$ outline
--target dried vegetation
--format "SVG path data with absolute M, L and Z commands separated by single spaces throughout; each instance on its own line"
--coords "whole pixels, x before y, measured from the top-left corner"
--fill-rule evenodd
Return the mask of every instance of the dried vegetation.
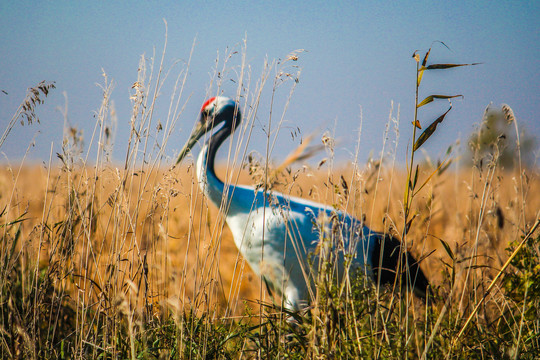
M 269 166 L 269 153 L 258 157 L 246 152 L 264 85 L 274 70 L 272 100 L 280 87 L 290 84 L 283 112 L 298 81 L 299 69 L 293 64 L 301 52 L 293 52 L 282 62 L 267 64 L 254 89 L 249 88 L 251 74 L 247 69 L 244 44 L 239 68 L 228 65 L 235 52 L 225 54 L 223 69 L 216 72 L 213 94 L 221 91 L 220 81 L 235 72 L 246 121 L 231 149 L 228 164 L 218 171 L 233 182 L 258 185 L 332 205 L 364 219 L 369 227 L 396 235 L 416 257 L 433 286 L 433 295 L 425 303 L 413 297 L 352 278 L 343 285 L 322 270 L 316 300 L 307 310 L 295 313 L 282 310 L 238 253 L 221 212 L 207 202 L 200 193 L 192 165 L 170 170 L 163 151 L 185 105 L 182 92 L 188 69 L 178 71 L 166 121 L 157 122 L 152 115 L 164 79 L 171 75 L 142 58 L 132 96 L 131 136 L 123 165 L 111 163 L 111 135 L 116 127 L 116 115 L 110 101 L 112 84 L 105 78 L 96 128 L 85 151 L 80 132 L 67 124 L 59 158 L 44 165 L 0 168 L 0 280 L 0 353 L 2 358 L 349 358 L 535 358 L 540 350 L 540 236 L 537 230 L 540 205 L 540 178 L 535 168 L 502 169 L 496 151 L 475 160 L 472 166 L 456 170 L 447 166 L 455 154 L 435 164 L 414 162 L 414 152 L 434 133 L 446 114 L 436 119 L 414 143 L 406 170 L 394 165 L 395 155 L 361 164 L 338 165 L 333 162 L 333 140 L 328 134 L 321 139 L 327 156 L 315 167 L 292 165 L 315 152 L 305 143 L 280 166 Z M 454 64 L 427 64 L 428 51 L 421 65 L 417 56 L 418 88 L 424 72 L 458 66 Z M 34 119 L 38 96 L 29 109 L 16 110 L 15 120 L 24 113 Z M 416 107 L 455 96 L 430 95 Z M 268 150 L 272 149 L 275 133 L 268 117 Z M 54 86 L 43 83 L 37 86 L 38 95 L 45 95 Z M 391 114 L 387 130 L 398 122 Z

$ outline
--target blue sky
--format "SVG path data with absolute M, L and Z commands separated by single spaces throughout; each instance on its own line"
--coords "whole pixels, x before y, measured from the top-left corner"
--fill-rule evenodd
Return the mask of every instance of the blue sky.
M 286 126 L 279 134 L 277 146 L 271 156 L 278 161 L 298 145 L 299 138 L 293 139 L 289 129 L 299 127 L 304 135 L 334 130 L 339 142 L 335 155 L 341 160 L 350 160 L 357 140 L 361 107 L 363 116 L 359 161 L 365 161 L 370 153 L 378 156 L 392 101 L 400 107 L 400 132 L 397 161 L 404 164 L 406 148 L 412 134 L 415 64 L 411 57 L 414 50 L 427 50 L 435 40 L 444 41 L 451 50 L 435 43 L 432 55 L 433 62 L 482 62 L 482 65 L 425 75 L 421 97 L 431 93 L 464 94 L 464 99 L 452 101 L 454 108 L 437 132 L 424 146 L 431 156 L 436 158 L 458 139 L 464 141 L 480 120 L 486 105 L 506 103 L 512 107 L 520 125 L 540 139 L 539 71 L 540 39 L 538 22 L 540 1 L 413 2 L 315 1 L 145 2 L 137 1 L 93 2 L 63 1 L 19 1 L 0 3 L 0 20 L 3 30 L 0 39 L 0 89 L 8 93 L 0 93 L 0 122 L 2 133 L 29 88 L 42 80 L 55 81 L 57 88 L 37 111 L 42 123 L 21 127 L 18 123 L 2 148 L 2 161 L 19 162 L 35 135 L 35 146 L 30 150 L 29 159 L 37 163 L 48 159 L 52 146 L 53 154 L 61 150 L 63 118 L 57 108 L 64 105 L 64 91 L 68 98 L 68 116 L 71 124 L 83 130 L 87 142 L 95 124 L 94 115 L 101 101 L 102 68 L 115 83 L 113 94 L 118 120 L 114 156 L 119 162 L 124 158 L 129 131 L 131 85 L 137 80 L 137 68 L 141 53 L 150 58 L 154 50 L 159 54 L 163 46 L 165 29 L 163 19 L 168 22 L 168 45 L 165 63 L 166 70 L 177 60 L 187 60 L 195 38 L 194 53 L 184 92 L 191 97 L 167 145 L 166 154 L 173 157 L 187 138 L 209 87 L 218 52 L 222 55 L 228 49 L 239 49 L 243 39 L 247 37 L 247 61 L 253 70 L 253 85 L 266 59 L 282 59 L 293 50 L 305 49 L 296 64 L 303 70 L 285 118 Z M 264 152 L 262 127 L 267 122 L 270 97 L 265 95 L 250 148 Z M 420 114 L 424 126 L 446 109 L 448 103 L 443 101 Z M 170 94 L 165 86 L 154 117 L 166 117 Z M 287 88 L 278 91 L 278 103 L 286 98 Z M 240 54 L 230 59 L 233 66 L 240 64 Z M 233 96 L 235 87 L 229 85 L 223 88 Z

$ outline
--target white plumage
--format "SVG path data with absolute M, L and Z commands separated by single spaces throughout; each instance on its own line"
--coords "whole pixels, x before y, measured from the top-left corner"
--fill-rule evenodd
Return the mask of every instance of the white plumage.
M 400 241 L 372 231 L 355 218 L 327 206 L 299 198 L 289 197 L 279 193 L 240 185 L 224 184 L 216 175 L 214 168 L 215 155 L 219 147 L 241 122 L 241 114 L 236 102 L 227 97 L 214 97 L 204 103 L 197 125 L 178 157 L 177 164 L 185 157 L 195 143 L 208 131 L 217 130 L 205 143 L 198 157 L 196 170 L 201 188 L 210 201 L 220 208 L 223 200 L 226 221 L 232 233 L 237 247 L 257 275 L 262 276 L 270 289 L 284 297 L 285 303 L 289 308 L 298 308 L 304 303 L 310 303 L 313 295 L 312 286 L 316 269 L 308 263 L 308 254 L 319 254 L 321 249 L 317 249 L 323 237 L 331 238 L 335 246 L 341 246 L 345 249 L 339 259 L 335 259 L 334 270 L 341 276 L 345 268 L 344 253 L 353 255 L 350 270 L 361 270 L 369 277 L 382 283 L 395 281 L 399 258 L 409 271 L 400 272 L 404 286 L 409 283 L 418 295 L 425 296 L 428 281 L 410 254 L 400 256 Z

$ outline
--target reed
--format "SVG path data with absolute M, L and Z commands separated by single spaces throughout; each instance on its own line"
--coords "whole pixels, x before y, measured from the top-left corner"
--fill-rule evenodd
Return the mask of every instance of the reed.
M 301 73 L 302 50 L 263 64 L 261 73 L 255 76 L 246 59 L 246 42 L 219 55 L 207 95 L 233 91 L 243 102 L 244 122 L 229 145 L 227 161 L 218 169 L 231 183 L 252 184 L 333 205 L 404 241 L 403 249 L 416 255 L 432 285 L 432 293 L 425 302 L 391 288 L 373 284 L 356 273 L 335 274 L 334 259 L 348 254 L 331 235 L 321 232 L 320 251 L 311 263 L 318 270 L 310 306 L 298 312 L 284 309 L 280 299 L 267 292 L 263 280 L 256 277 L 237 251 L 221 210 L 211 206 L 200 193 L 192 162 L 173 170 L 164 148 L 172 146 L 171 137 L 181 121 L 183 129 L 190 127 L 193 115 L 184 113 L 186 101 L 192 101 L 184 92 L 190 61 L 165 70 L 166 42 L 160 54 L 141 58 L 131 95 L 130 136 L 122 163 L 113 162 L 110 156 L 118 120 L 112 101 L 114 82 L 104 73 L 102 102 L 98 107 L 94 132 L 86 139 L 66 121 L 62 150 L 42 166 L 5 166 L 0 169 L 0 280 L 0 353 L 2 358 L 123 358 L 220 359 L 243 358 L 535 358 L 540 350 L 540 286 L 540 236 L 536 228 L 540 203 L 540 181 L 537 169 L 523 166 L 502 170 L 495 154 L 461 168 L 449 167 L 456 157 L 453 145 L 441 161 L 419 163 L 415 154 L 424 142 L 445 132 L 441 124 L 448 111 L 416 135 L 420 125 L 416 112 L 407 168 L 400 168 L 395 148 L 386 143 L 388 136 L 398 141 L 399 110 L 392 107 L 384 135 L 381 156 L 362 165 L 356 158 L 345 164 L 335 161 L 333 134 L 303 136 L 300 129 L 289 130 L 304 140 L 281 165 L 271 163 L 275 139 L 288 130 L 283 123 Z M 265 119 L 266 153 L 258 154 L 248 151 L 257 119 Z M 453 67 L 460 64 L 428 64 L 429 50 L 422 59 L 415 54 L 418 96 L 423 73 Z M 454 95 L 427 95 L 423 101 L 416 97 L 416 111 L 433 101 L 448 99 Z M 37 87 L 39 97 L 53 89 L 49 82 Z M 166 118 L 158 120 L 153 113 L 159 107 L 168 109 Z M 315 158 L 317 166 L 297 165 L 309 157 Z M 30 122 L 36 119 L 35 105 L 27 115 Z M 160 96 L 168 80 L 172 93 Z M 506 115 L 516 126 L 519 119 Z M 19 120 L 22 108 L 13 117 Z M 231 78 L 237 88 L 230 89 Z

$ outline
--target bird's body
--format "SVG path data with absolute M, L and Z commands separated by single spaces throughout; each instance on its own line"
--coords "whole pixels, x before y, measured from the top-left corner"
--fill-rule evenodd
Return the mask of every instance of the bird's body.
M 409 262 L 410 276 L 415 280 L 414 289 L 423 295 L 428 285 L 427 280 L 411 255 L 400 254 L 399 241 L 372 231 L 355 218 L 334 208 L 300 198 L 290 197 L 276 192 L 239 185 L 226 184 L 217 177 L 214 168 L 214 160 L 218 148 L 233 131 L 240 121 L 240 112 L 234 100 L 223 97 L 210 98 L 202 107 L 200 122 L 178 158 L 178 163 L 203 134 L 222 123 L 222 127 L 213 134 L 203 147 L 197 161 L 197 174 L 201 188 L 210 201 L 224 210 L 227 224 L 231 230 L 236 246 L 258 276 L 262 276 L 271 290 L 284 297 L 286 306 L 297 309 L 304 303 L 308 303 L 313 299 L 312 285 L 316 275 L 316 267 L 312 265 L 328 251 L 323 247 L 336 246 L 340 248 L 340 256 L 332 258 L 334 263 L 332 267 L 338 276 L 342 276 L 344 272 L 360 270 L 372 279 L 388 282 L 396 278 L 395 271 L 400 255 L 404 266 Z M 344 254 L 350 254 L 348 261 Z

